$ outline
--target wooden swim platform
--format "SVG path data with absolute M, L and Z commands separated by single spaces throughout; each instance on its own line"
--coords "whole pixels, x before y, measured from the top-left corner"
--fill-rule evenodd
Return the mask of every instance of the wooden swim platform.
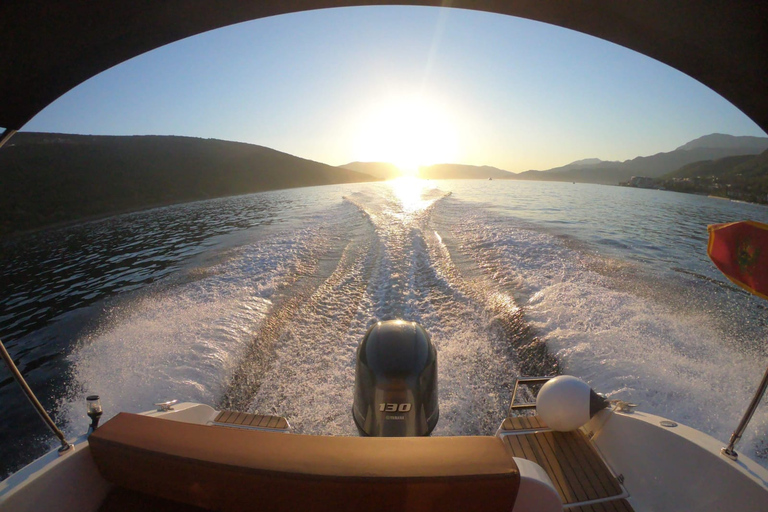
M 513 432 L 523 430 L 531 430 L 548 429 L 548 426 L 537 416 L 510 416 L 505 419 L 501 427 L 502 431 L 511 431 Z
M 278 416 L 264 415 L 244 413 L 235 411 L 221 411 L 214 420 L 214 423 L 223 426 L 231 426 L 244 428 L 265 429 L 284 431 L 288 431 L 290 427 L 286 419 Z
M 568 507 L 563 510 L 566 512 L 634 512 L 634 510 L 626 499 L 620 499 L 588 505 Z
M 620 484 L 584 434 L 579 430 L 568 432 L 554 432 L 537 416 L 517 416 L 507 418 L 502 425 L 500 434 L 515 456 L 536 462 L 547 472 L 562 500 L 565 510 L 576 512 L 632 512 L 632 506 L 624 499 L 626 495 Z M 606 500 L 599 503 L 581 504 L 596 500 Z

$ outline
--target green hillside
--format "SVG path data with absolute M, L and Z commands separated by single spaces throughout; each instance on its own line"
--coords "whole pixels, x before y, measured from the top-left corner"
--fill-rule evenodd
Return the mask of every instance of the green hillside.
M 736 156 L 692 163 L 664 176 L 655 183 L 654 188 L 663 188 L 676 191 L 714 195 L 752 202 L 768 204 L 768 150 L 756 156 Z
M 723 176 L 729 174 L 737 166 L 741 164 L 755 159 L 755 155 L 739 155 L 712 160 L 698 161 L 687 165 L 662 177 L 662 179 L 683 178 L 694 178 L 698 176 Z
M 92 136 L 32 133 L 18 133 L 0 151 L 0 235 L 42 227 L 47 225 L 161 205 L 277 189 L 374 180 L 371 176 L 303 159 L 260 146 L 219 140 L 169 136 Z

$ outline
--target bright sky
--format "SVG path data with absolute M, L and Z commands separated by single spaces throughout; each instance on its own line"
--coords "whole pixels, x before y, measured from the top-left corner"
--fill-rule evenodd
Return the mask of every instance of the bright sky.
M 766 136 L 756 124 L 710 89 L 668 66 L 608 42 L 554 26 L 506 16 L 461 10 L 420 7 L 358 7 L 306 12 L 257 20 L 193 37 L 145 54 L 100 74 L 58 99 L 23 128 L 28 131 L 123 135 L 140 134 L 181 135 L 249 142 L 337 166 L 353 161 L 389 161 L 405 167 L 447 162 L 493 166 L 514 172 L 555 167 L 585 158 L 623 160 L 673 149 L 693 139 L 711 133 Z

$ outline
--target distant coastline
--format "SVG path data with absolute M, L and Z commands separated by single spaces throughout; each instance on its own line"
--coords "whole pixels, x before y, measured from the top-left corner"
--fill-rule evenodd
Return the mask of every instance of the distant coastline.
M 190 202 L 275 190 L 333 184 L 379 181 L 403 174 L 394 164 L 381 162 L 356 162 L 336 167 L 294 156 L 262 146 L 221 140 L 171 136 L 97 136 L 23 132 L 17 134 L 0 151 L 0 236 L 6 238 L 13 235 L 93 221 L 116 215 Z M 616 163 L 588 157 L 554 169 L 513 173 L 495 167 L 445 163 L 421 167 L 420 174 L 423 179 L 490 179 L 548 181 L 634 186 L 716 196 L 758 204 L 768 204 L 768 138 L 711 134 L 694 140 L 669 152 Z
M 201 200 L 291 188 L 379 180 L 369 175 L 308 160 L 260 146 L 212 139 L 166 136 L 89 136 L 60 134 L 18 133 L 0 151 L 0 236 L 7 237 L 11 235 L 94 220 L 124 213 Z
M 726 157 L 720 159 L 695 162 L 684 166 L 676 171 L 657 178 L 642 176 L 635 176 L 620 185 L 642 188 L 667 190 L 688 193 L 765 205 L 768 204 L 768 150 L 758 155 L 742 155 Z

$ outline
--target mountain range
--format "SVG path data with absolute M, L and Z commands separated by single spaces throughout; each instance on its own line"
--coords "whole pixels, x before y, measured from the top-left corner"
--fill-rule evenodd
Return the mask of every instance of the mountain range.
M 377 180 L 369 175 L 300 158 L 265 147 L 221 140 L 171 136 L 97 136 L 39 133 L 17 133 L 0 151 L 0 235 L 60 223 L 162 205 L 277 189 Z
M 380 162 L 352 162 L 339 167 L 368 175 L 383 180 L 393 179 L 401 176 L 403 174 L 396 165 L 390 163 Z
M 697 162 L 684 166 L 678 170 L 656 179 L 633 180 L 625 185 L 669 190 L 688 193 L 703 194 L 756 203 L 768 204 L 768 150 L 758 155 L 740 155 L 711 160 Z
M 762 137 L 735 136 L 722 134 L 711 134 L 691 141 L 669 152 L 658 153 L 651 156 L 639 157 L 621 162 L 600 161 L 595 163 L 584 164 L 577 162 L 558 168 L 542 171 L 532 170 L 517 174 L 514 179 L 526 179 L 552 181 L 569 181 L 611 184 L 617 184 L 628 180 L 633 176 L 644 176 L 657 178 L 695 162 L 711 160 L 738 155 L 756 155 L 768 149 L 768 138 Z
M 454 164 L 438 164 L 419 168 L 420 177 L 427 179 L 485 179 L 492 178 L 509 179 L 514 177 L 513 173 L 490 166 L 477 166 Z
M 438 164 L 429 166 L 422 166 L 419 170 L 419 177 L 425 179 L 482 179 L 495 178 L 508 179 L 514 177 L 514 174 L 494 167 L 457 164 Z M 382 162 L 353 162 L 339 167 L 373 176 L 384 180 L 397 178 L 403 175 L 402 171 L 394 164 Z
M 444 164 L 421 168 L 421 177 L 435 179 L 485 179 L 489 177 L 498 178 L 545 181 L 569 181 L 615 185 L 628 180 L 633 176 L 644 176 L 656 178 L 677 170 L 688 164 L 738 155 L 756 155 L 768 149 L 768 137 L 735 136 L 722 134 L 712 134 L 695 139 L 669 152 L 664 152 L 649 156 L 641 156 L 621 162 L 617 161 L 604 161 L 597 158 L 584 159 L 559 167 L 543 170 L 530 170 L 516 174 L 491 167 L 484 167 L 453 164 Z
M 390 179 L 401 174 L 395 165 L 379 162 L 353 162 L 338 168 L 256 145 L 212 139 L 171 136 L 96 136 L 24 132 L 16 134 L 0 152 L 0 235 L 57 224 L 169 204 L 286 188 Z M 619 162 L 589 158 L 544 171 L 532 170 L 516 174 L 494 167 L 457 164 L 440 164 L 420 168 L 421 177 L 429 179 L 517 179 L 618 184 L 634 176 L 663 177 L 680 183 L 687 176 L 722 175 L 732 190 L 756 189 L 761 197 L 768 195 L 768 138 L 712 134 L 689 142 L 672 151 Z

